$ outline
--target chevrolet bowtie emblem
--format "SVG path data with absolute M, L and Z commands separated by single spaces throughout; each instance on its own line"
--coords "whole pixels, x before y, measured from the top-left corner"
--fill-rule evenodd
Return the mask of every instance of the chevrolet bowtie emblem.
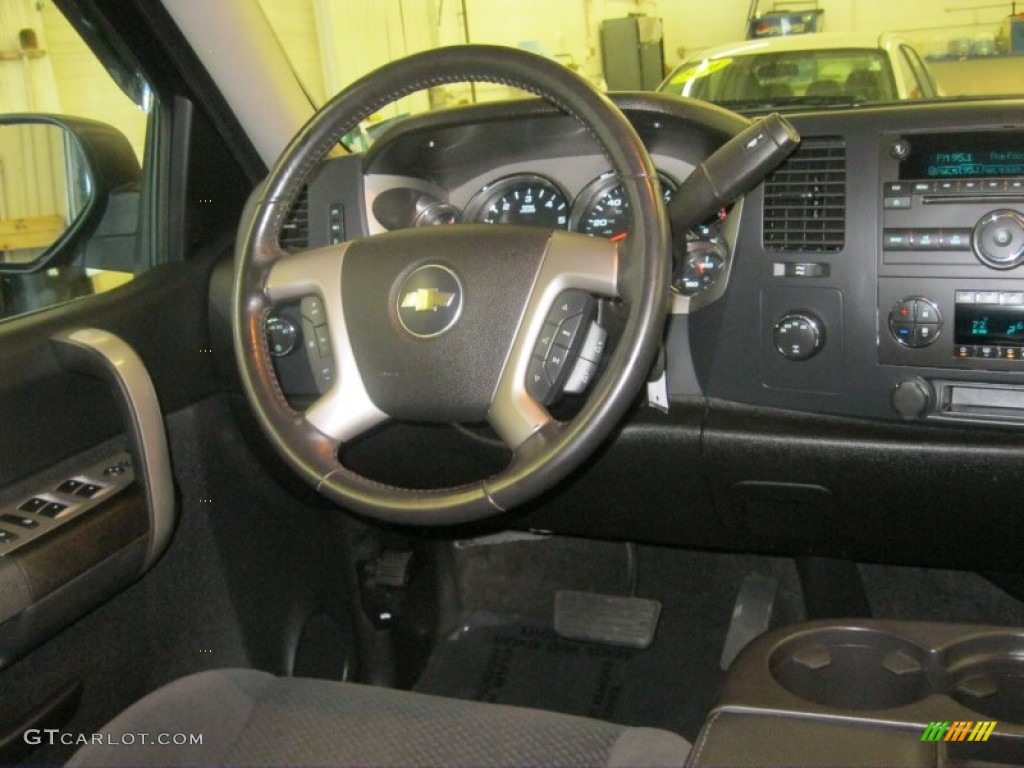
M 401 308 L 411 308 L 417 312 L 430 311 L 436 311 L 440 308 L 450 307 L 455 298 L 455 293 L 443 292 L 435 288 L 414 290 L 407 293 L 402 299 Z

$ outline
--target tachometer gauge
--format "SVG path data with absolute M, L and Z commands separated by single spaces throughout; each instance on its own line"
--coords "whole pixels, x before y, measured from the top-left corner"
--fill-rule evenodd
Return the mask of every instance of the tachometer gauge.
M 528 175 L 516 175 L 501 179 L 481 189 L 468 203 L 463 221 L 490 224 L 511 224 L 541 227 L 552 229 L 567 229 L 569 222 L 569 204 L 565 196 L 553 182 L 540 176 Z
M 624 238 L 629 230 L 630 222 L 628 206 L 622 186 L 613 173 L 607 173 L 594 180 L 580 193 L 574 206 L 571 228 L 582 233 L 617 240 Z M 663 174 L 659 174 L 664 202 L 668 203 L 676 189 L 676 184 Z

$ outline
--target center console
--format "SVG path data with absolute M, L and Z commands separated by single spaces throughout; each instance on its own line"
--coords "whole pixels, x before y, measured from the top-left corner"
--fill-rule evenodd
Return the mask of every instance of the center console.
M 694 766 L 808 766 L 891 765 L 912 766 L 989 766 L 1024 765 L 1024 630 L 952 624 L 862 620 L 843 624 L 833 620 L 808 623 L 767 633 L 750 644 L 735 661 L 718 702 L 695 743 L 688 765 Z
M 883 134 L 880 149 L 880 209 L 881 233 L 878 300 L 879 362 L 887 365 L 963 371 L 1024 372 L 1024 135 L 1020 131 L 991 130 L 962 132 Z M 902 381 L 893 404 L 907 419 L 920 416 L 1024 422 L 1024 390 L 1018 393 L 1004 376 L 996 376 L 968 387 L 933 377 Z

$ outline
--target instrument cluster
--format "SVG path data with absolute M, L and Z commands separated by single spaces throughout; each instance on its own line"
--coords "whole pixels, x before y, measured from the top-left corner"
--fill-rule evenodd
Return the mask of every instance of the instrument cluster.
M 471 195 L 462 210 L 424 190 L 393 188 L 375 197 L 372 207 L 375 219 L 387 229 L 395 229 L 463 223 L 520 225 L 573 231 L 617 242 L 627 238 L 630 227 L 630 211 L 621 183 L 613 172 L 607 172 L 587 182 L 573 200 L 555 180 L 536 173 L 513 173 L 489 182 Z M 722 272 L 728 254 L 717 220 L 705 224 L 688 233 L 685 253 L 675 263 L 672 285 L 677 295 L 690 296 L 708 290 Z M 674 179 L 663 173 L 658 174 L 665 204 L 670 202 L 678 186 Z

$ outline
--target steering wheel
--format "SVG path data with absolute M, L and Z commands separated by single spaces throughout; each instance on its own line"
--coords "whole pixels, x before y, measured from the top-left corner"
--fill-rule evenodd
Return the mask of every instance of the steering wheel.
M 237 242 L 233 316 L 236 357 L 244 388 L 260 426 L 281 456 L 303 479 L 336 504 L 381 521 L 418 525 L 462 523 L 507 511 L 549 489 L 587 459 L 620 421 L 646 380 L 663 331 L 669 299 L 670 234 L 655 169 L 639 136 L 616 106 L 583 79 L 558 63 L 517 49 L 490 46 L 456 46 L 418 54 L 381 67 L 336 95 L 293 139 L 247 205 Z M 622 185 L 633 218 L 629 237 L 618 243 L 575 233 L 501 225 L 461 225 L 397 231 L 287 255 L 277 243 L 285 216 L 323 156 L 364 119 L 400 97 L 431 87 L 471 80 L 511 85 L 541 96 L 581 123 L 601 147 Z M 341 446 L 388 418 L 425 422 L 487 422 L 511 451 L 511 462 L 497 474 L 464 486 L 423 490 L 388 486 L 347 469 L 339 458 Z M 579 412 L 569 421 L 555 420 L 527 378 L 543 373 L 535 356 L 560 314 L 596 297 L 619 301 L 625 306 L 625 325 L 604 370 Z M 315 314 L 319 342 L 329 347 L 337 376 L 313 406 L 300 413 L 289 407 L 274 374 L 264 324 L 274 303 L 305 298 L 304 315 Z

